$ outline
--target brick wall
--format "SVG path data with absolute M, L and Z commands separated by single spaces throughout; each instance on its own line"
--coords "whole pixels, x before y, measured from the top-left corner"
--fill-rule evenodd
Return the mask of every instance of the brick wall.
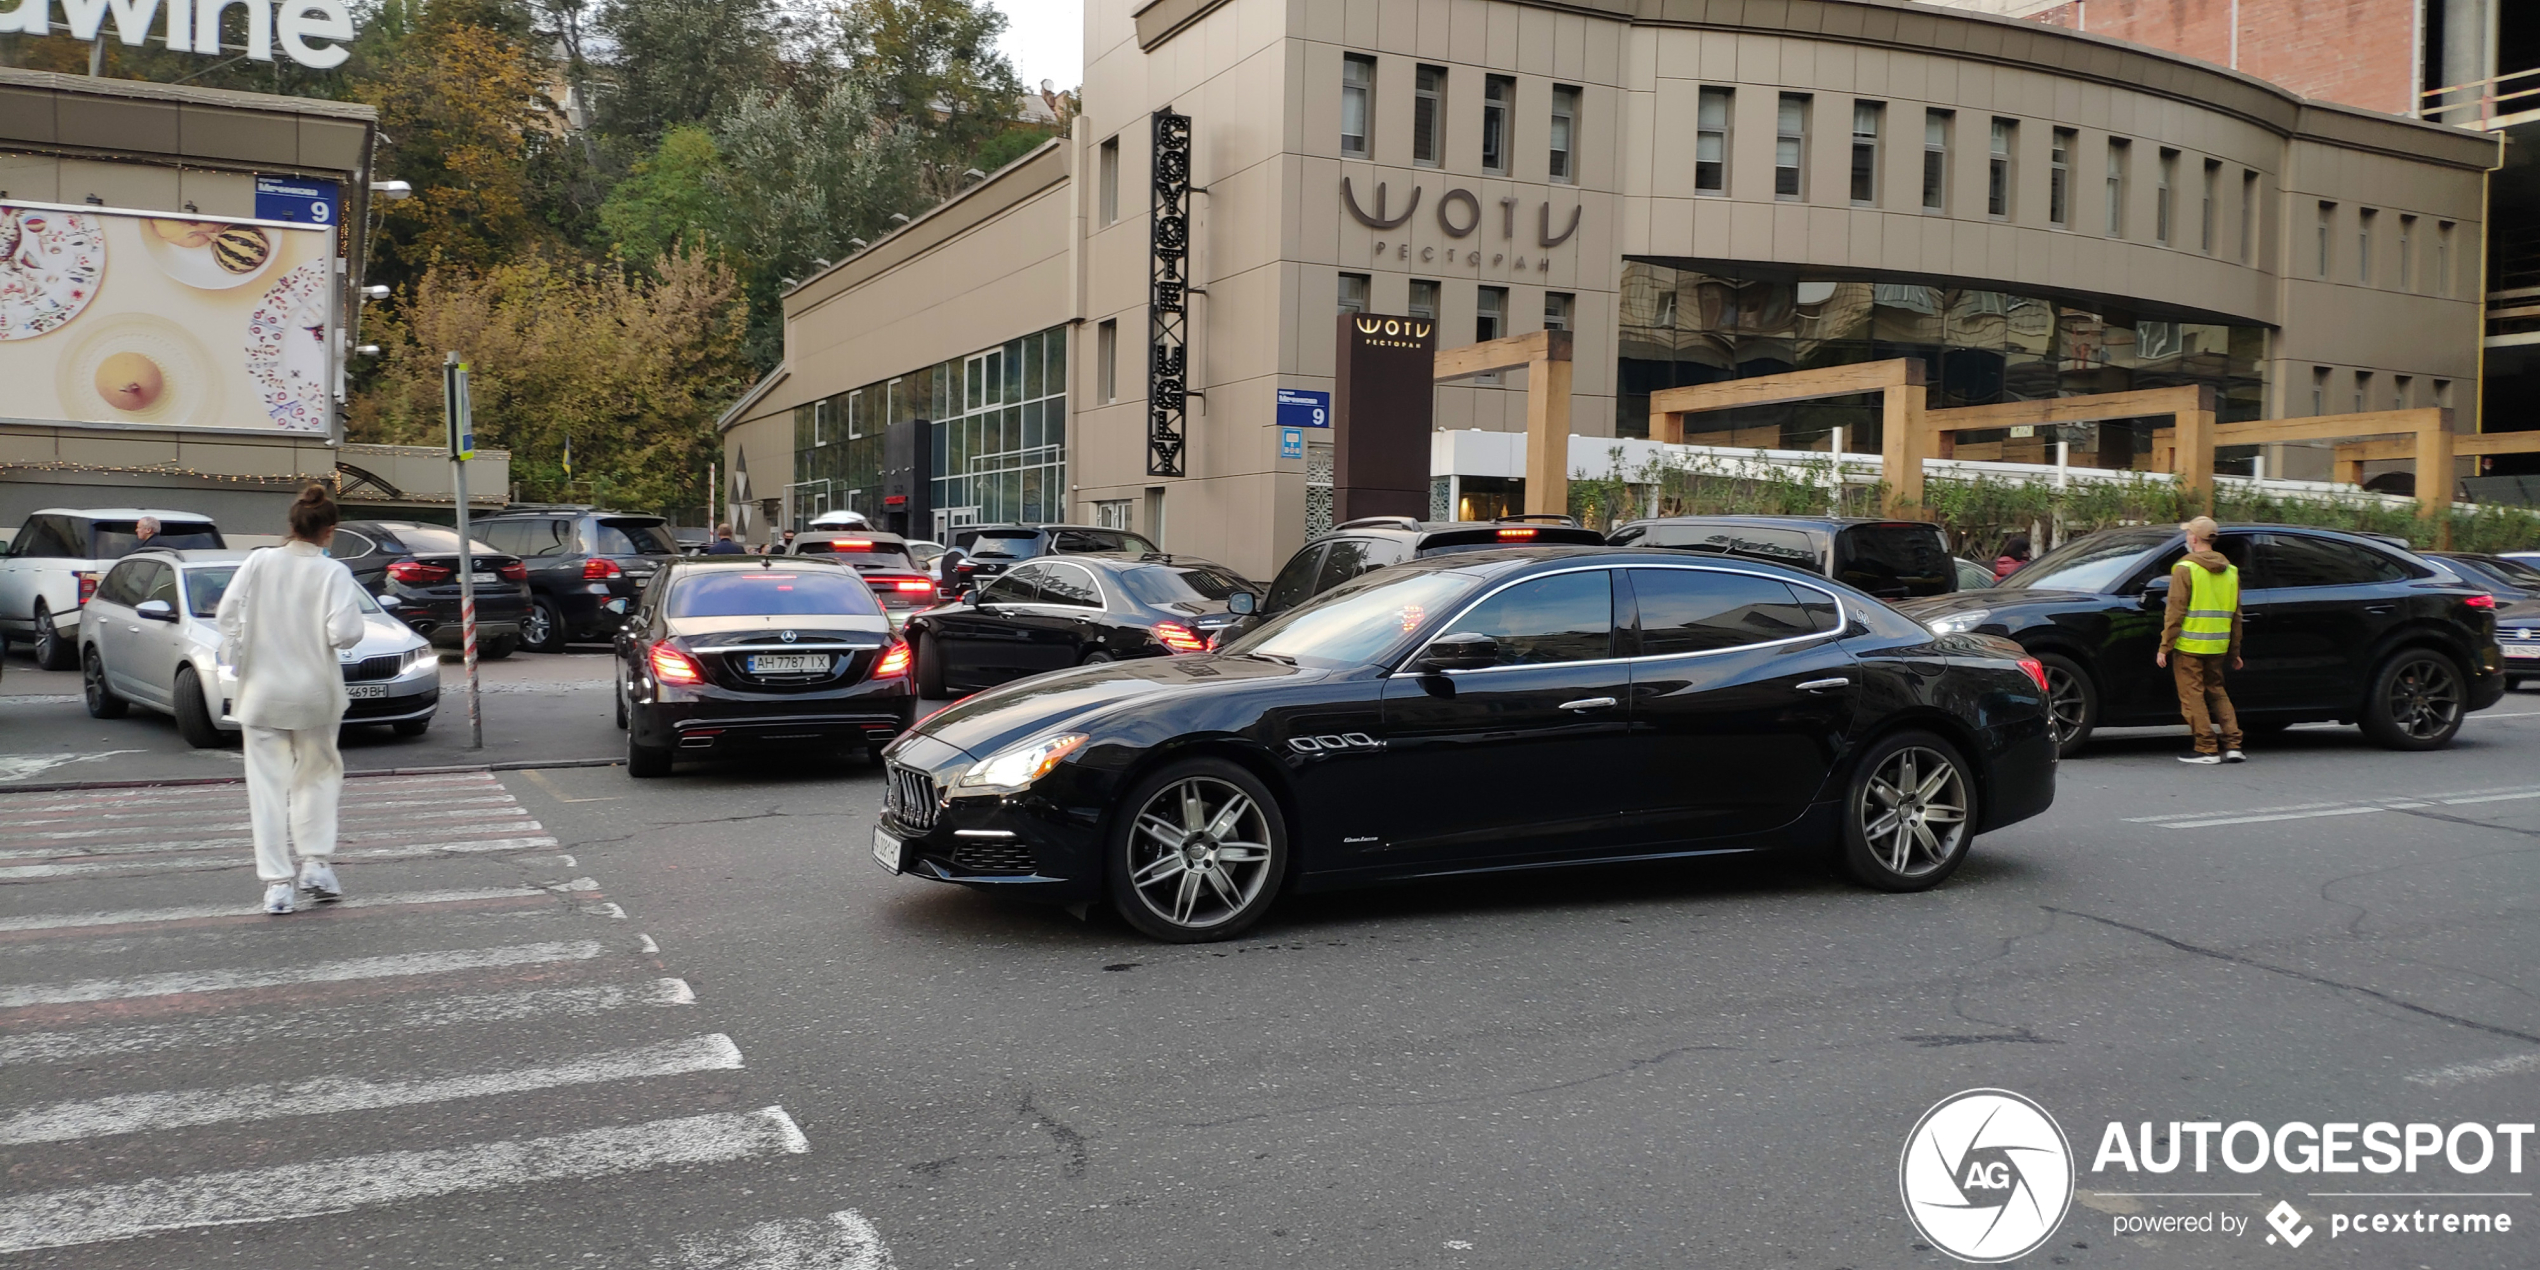
M 2407 113 L 2413 104 L 2418 0 L 2236 0 L 2240 38 L 2237 70 L 2275 82 L 2305 96 L 2392 113 Z M 2235 0 L 2072 0 L 2029 16 L 2030 20 L 2138 43 L 2226 66 L 2233 65 L 2231 37 Z

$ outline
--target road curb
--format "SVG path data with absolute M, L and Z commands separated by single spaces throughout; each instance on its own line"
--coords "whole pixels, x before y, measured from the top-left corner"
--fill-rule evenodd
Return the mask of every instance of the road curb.
M 546 761 L 525 761 L 349 770 L 344 775 L 349 780 L 370 777 L 391 777 L 527 770 L 544 770 L 623 766 L 624 758 L 594 758 Z M 227 777 L 179 777 L 133 780 L 76 782 L 47 782 L 16 785 L 0 784 L 0 794 L 66 792 L 123 789 L 244 784 L 244 776 Z

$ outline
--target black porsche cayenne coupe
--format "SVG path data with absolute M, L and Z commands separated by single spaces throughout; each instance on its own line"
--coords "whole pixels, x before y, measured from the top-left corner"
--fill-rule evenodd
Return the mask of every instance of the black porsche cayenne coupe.
M 1085 666 L 995 688 L 928 717 L 886 751 L 888 786 L 874 853 L 890 871 L 1074 904 L 1106 899 L 1140 931 L 1174 942 L 1229 938 L 1256 922 L 1279 894 L 1442 875 L 1777 849 L 1832 849 L 1854 879 L 1886 891 L 1927 889 L 1957 869 L 1977 833 L 2038 814 L 2052 802 L 2056 763 L 2041 667 L 2007 640 L 1936 635 L 1844 585 L 1766 564 L 1697 562 L 1671 551 L 1577 547 L 1448 555 L 1374 570 L 1268 622 L 1216 653 Z

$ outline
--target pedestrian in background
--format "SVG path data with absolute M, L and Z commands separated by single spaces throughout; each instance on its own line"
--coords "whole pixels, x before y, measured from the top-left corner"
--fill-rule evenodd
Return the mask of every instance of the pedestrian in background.
M 349 702 L 337 651 L 359 644 L 364 634 L 358 584 L 344 565 L 324 554 L 338 522 L 338 508 L 322 486 L 311 484 L 288 510 L 288 534 L 280 547 L 251 552 L 221 597 L 215 619 L 222 638 L 222 657 L 235 668 L 239 686 L 233 709 L 242 728 L 253 843 L 267 914 L 287 914 L 295 911 L 294 850 L 299 858 L 295 887 L 319 903 L 341 899 L 342 888 L 330 862 L 336 846 L 343 768 L 336 737 Z
M 2182 711 L 2193 732 L 2193 751 L 2178 757 L 2191 765 L 2246 761 L 2241 748 L 2243 737 L 2225 687 L 2225 669 L 2240 670 L 2242 625 L 2237 568 L 2213 547 L 2219 526 L 2209 517 L 2199 516 L 2183 525 L 2189 552 L 2172 570 L 2164 628 L 2156 663 L 2172 668 Z
M 148 546 L 151 540 L 160 534 L 163 528 L 162 522 L 151 516 L 143 516 L 137 520 L 135 530 L 135 551 Z
M 796 540 L 796 531 L 789 528 L 782 531 L 782 547 L 778 554 L 791 554 Z
M 721 524 L 717 526 L 715 539 L 707 548 L 706 554 L 718 555 L 745 554 L 744 549 L 733 540 L 733 527 L 729 524 Z
M 2030 561 L 2032 554 L 2030 540 L 2024 535 L 2017 535 L 2008 539 L 1993 566 L 1997 581 L 2006 578 Z

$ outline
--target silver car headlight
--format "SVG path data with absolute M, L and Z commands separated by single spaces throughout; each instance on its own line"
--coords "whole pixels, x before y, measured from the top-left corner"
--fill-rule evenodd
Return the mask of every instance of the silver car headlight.
M 437 651 L 427 644 L 422 646 L 408 650 L 404 653 L 398 674 L 402 676 L 415 673 L 421 667 L 437 663 Z
M 1991 617 L 1990 610 L 1980 608 L 1951 614 L 1936 618 L 1926 623 L 1927 629 L 1938 635 L 1964 633 L 1975 630 Z
M 1089 740 L 1085 734 L 1066 733 L 1047 736 L 1009 748 L 975 764 L 955 782 L 955 794 L 1016 794 L 1026 790 Z

